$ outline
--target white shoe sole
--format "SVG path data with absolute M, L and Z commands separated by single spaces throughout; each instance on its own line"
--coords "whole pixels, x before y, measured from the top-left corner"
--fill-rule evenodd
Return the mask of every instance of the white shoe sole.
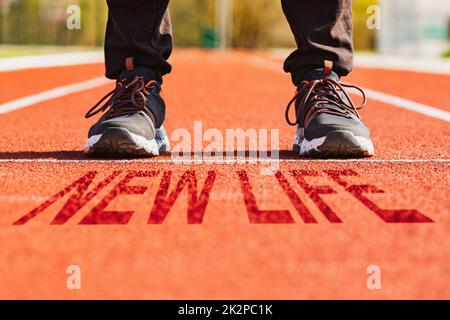
M 301 137 L 300 132 L 302 131 L 298 130 L 294 139 L 294 151 L 299 153 L 302 156 L 334 157 L 370 157 L 374 155 L 374 147 L 371 140 L 361 136 L 355 136 L 351 131 L 341 130 L 334 131 L 323 137 L 314 139 L 310 141 Z
M 135 134 L 124 128 L 109 128 L 101 134 L 89 137 L 86 143 L 84 151 L 86 155 L 108 155 L 131 156 L 157 156 L 163 152 L 168 152 L 170 149 L 170 143 L 164 128 L 156 129 L 155 138 L 150 140 L 142 136 Z

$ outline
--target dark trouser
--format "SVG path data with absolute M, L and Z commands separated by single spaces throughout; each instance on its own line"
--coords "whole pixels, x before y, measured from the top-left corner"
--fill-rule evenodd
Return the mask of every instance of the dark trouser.
M 340 77 L 348 74 L 352 70 L 353 60 L 351 0 L 281 0 L 284 11 L 295 37 L 298 49 L 289 56 L 285 63 L 285 71 L 291 73 L 294 84 L 298 85 L 306 71 L 317 68 L 322 68 L 325 60 L 333 61 L 334 65 L 333 69 Z M 167 8 L 169 0 L 107 0 L 109 8 L 109 16 L 105 42 L 106 76 L 114 80 L 124 68 L 126 57 L 133 57 L 135 65 L 147 67 L 154 70 L 158 79 L 170 72 L 171 67 L 167 60 L 172 50 L 172 43 L 170 19 Z
M 107 0 L 109 10 L 105 41 L 105 54 L 106 76 L 112 79 L 116 79 L 125 68 L 125 59 L 133 56 L 135 65 L 150 68 L 155 71 L 155 78 L 161 81 L 161 77 L 171 71 L 171 66 L 167 61 L 172 51 L 172 42 L 170 16 L 167 10 L 169 0 Z

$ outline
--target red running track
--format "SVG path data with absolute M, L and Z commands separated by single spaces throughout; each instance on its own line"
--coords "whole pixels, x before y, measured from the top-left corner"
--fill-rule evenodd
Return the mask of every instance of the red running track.
M 450 244 L 447 239 L 450 230 L 449 171 L 450 130 L 447 122 L 372 100 L 361 114 L 372 130 L 377 154 L 373 159 L 353 161 L 319 161 L 299 159 L 289 151 L 293 130 L 284 123 L 284 107 L 294 90 L 287 76 L 250 64 L 251 54 L 230 52 L 221 54 L 191 50 L 179 50 L 173 59 L 174 71 L 165 81 L 164 92 L 169 107 L 166 127 L 170 133 L 179 128 L 193 129 L 194 120 L 202 120 L 204 129 L 215 128 L 224 131 L 228 128 L 276 128 L 280 130 L 281 163 L 277 174 L 261 175 L 261 164 L 171 164 L 170 155 L 142 161 L 89 161 L 81 152 L 88 128 L 95 120 L 83 120 L 84 112 L 111 87 L 105 86 L 46 101 L 1 115 L 0 156 L 0 239 L 4 245 L 0 251 L 0 298 L 110 298 L 203 299 L 392 298 L 449 298 Z M 438 85 L 450 81 L 448 76 L 377 70 L 357 69 L 347 81 L 369 88 L 445 109 L 450 98 Z M 1 103 L 102 75 L 102 65 L 87 65 L 0 73 Z M 82 290 L 68 290 L 66 269 L 70 264 L 81 267 Z M 381 268 L 381 290 L 369 290 L 366 284 L 370 264 Z

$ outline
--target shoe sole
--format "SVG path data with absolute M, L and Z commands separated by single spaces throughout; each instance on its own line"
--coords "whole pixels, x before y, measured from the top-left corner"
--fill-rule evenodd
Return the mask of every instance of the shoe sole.
M 300 144 L 294 144 L 294 151 L 302 156 L 326 158 L 359 158 L 370 157 L 374 155 L 374 148 L 371 140 L 360 136 L 355 136 L 352 132 L 345 130 L 338 130 L 330 133 L 325 137 L 314 139 L 310 141 L 303 139 Z
M 159 151 L 159 154 L 170 152 L 171 145 L 165 129 L 164 126 L 160 126 L 162 127 L 158 129 L 156 129 L 155 135 L 155 139 L 157 143 Z
M 155 139 L 148 140 L 144 137 L 131 133 L 127 128 L 113 127 L 107 129 L 100 135 L 96 135 L 89 138 L 86 144 L 85 150 L 85 154 L 89 156 L 122 157 L 152 157 L 157 156 L 164 152 L 168 152 L 170 149 L 170 144 L 166 134 L 164 128 L 156 130 Z

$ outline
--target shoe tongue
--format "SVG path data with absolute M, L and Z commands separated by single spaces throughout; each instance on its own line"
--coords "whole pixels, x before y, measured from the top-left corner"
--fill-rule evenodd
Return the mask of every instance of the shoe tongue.
M 120 74 L 119 81 L 125 80 L 126 78 L 127 82 L 131 81 L 136 77 L 141 77 L 143 78 L 145 83 L 147 83 L 152 80 L 156 80 L 156 75 L 154 71 L 150 69 L 141 67 L 136 67 L 133 69 L 124 71 Z
M 303 80 L 311 81 L 315 80 L 328 79 L 332 79 L 336 81 L 339 81 L 339 76 L 333 71 L 329 72 L 331 73 L 326 73 L 323 68 L 319 68 L 317 69 L 313 69 L 305 73 L 304 77 L 303 75 Z
M 327 79 L 331 79 L 337 81 L 339 81 L 339 77 L 335 72 L 330 70 L 328 73 L 324 71 L 324 69 L 319 68 L 317 69 L 313 69 L 304 74 L 303 80 L 309 81 Z M 305 107 L 301 112 L 300 118 L 303 119 L 307 113 L 310 109 L 312 105 L 313 104 L 309 103 Z M 333 104 L 323 103 L 322 103 L 317 105 L 319 108 L 322 107 L 332 108 L 337 110 L 341 109 Z M 296 109 L 298 113 L 298 105 L 299 103 L 302 98 L 302 96 L 300 96 L 297 101 Z

